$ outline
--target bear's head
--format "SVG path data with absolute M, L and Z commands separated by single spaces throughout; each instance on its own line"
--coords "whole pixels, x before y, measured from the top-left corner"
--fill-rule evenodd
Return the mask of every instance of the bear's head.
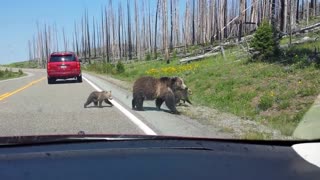
M 182 78 L 178 77 L 175 77 L 171 78 L 171 88 L 174 90 L 182 90 L 187 89 L 187 87 L 184 82 Z
M 104 97 L 108 98 L 106 99 L 112 100 L 113 98 L 112 99 L 112 95 L 111 91 L 103 91 L 104 95 Z
M 188 88 L 187 88 L 183 90 L 176 90 L 175 93 L 175 97 L 181 98 L 180 99 L 185 101 L 189 103 L 190 104 L 192 104 L 189 99 L 189 96 L 190 92 Z

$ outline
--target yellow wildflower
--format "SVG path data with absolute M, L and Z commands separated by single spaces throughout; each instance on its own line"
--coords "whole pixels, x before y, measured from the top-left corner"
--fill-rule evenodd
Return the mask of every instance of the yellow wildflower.
M 272 97 L 274 96 L 274 92 L 272 90 L 270 93 L 271 98 Z

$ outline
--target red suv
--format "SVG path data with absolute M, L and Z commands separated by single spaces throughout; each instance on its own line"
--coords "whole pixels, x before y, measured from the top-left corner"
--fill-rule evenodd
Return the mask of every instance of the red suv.
M 74 52 L 55 52 L 50 55 L 50 56 L 47 63 L 47 74 L 48 84 L 54 83 L 56 79 L 61 79 L 76 78 L 78 82 L 82 82 L 81 66 L 80 63 L 81 62 L 77 56 Z

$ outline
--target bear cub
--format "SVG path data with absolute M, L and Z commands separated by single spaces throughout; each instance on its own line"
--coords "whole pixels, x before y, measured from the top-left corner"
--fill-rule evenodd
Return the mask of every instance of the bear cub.
M 97 106 L 99 102 L 99 107 L 102 107 L 102 103 L 103 101 L 108 104 L 112 106 L 114 105 L 108 100 L 112 100 L 113 99 L 112 96 L 111 91 L 100 91 L 102 92 L 97 91 L 93 91 L 89 96 L 87 99 L 87 100 L 84 105 L 84 109 L 85 108 L 90 104 L 93 102 L 95 106 Z

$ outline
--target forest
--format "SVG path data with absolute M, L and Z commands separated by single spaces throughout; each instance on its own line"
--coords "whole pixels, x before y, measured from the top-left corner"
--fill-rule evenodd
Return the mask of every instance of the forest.
M 241 38 L 254 33 L 263 20 L 267 20 L 271 24 L 275 26 L 282 35 L 290 35 L 309 25 L 313 17 L 319 15 L 319 1 L 315 0 L 155 0 L 151 1 L 147 0 L 117 1 L 108 0 L 105 5 L 101 5 L 100 13 L 100 17 L 96 17 L 90 16 L 88 11 L 85 9 L 82 16 L 72 22 L 74 26 L 72 36 L 67 36 L 64 29 L 56 24 L 37 23 L 37 32 L 33 35 L 28 42 L 29 54 L 29 60 L 37 62 L 39 66 L 44 67 L 48 56 L 51 52 L 60 51 L 74 51 L 83 59 L 90 64 L 96 59 L 111 63 L 119 61 L 154 59 L 170 59 L 174 51 L 186 54 L 187 50 L 190 46 L 200 47 L 211 47 L 216 44 L 220 44 L 226 42 L 241 42 Z

